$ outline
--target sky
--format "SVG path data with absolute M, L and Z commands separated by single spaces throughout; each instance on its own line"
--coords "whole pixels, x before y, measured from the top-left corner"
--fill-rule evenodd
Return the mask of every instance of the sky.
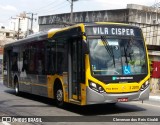
M 34 13 L 36 18 L 39 16 L 46 15 L 58 14 L 63 13 L 69 13 L 70 11 L 70 0 L 0 0 L 0 26 L 5 26 L 6 28 L 9 24 L 9 21 L 10 19 L 15 17 L 21 13 L 25 11 L 27 13 Z M 73 11 L 76 12 L 83 11 L 102 10 L 117 9 L 121 9 L 126 8 L 127 4 L 138 4 L 142 5 L 151 6 L 155 4 L 156 3 L 160 2 L 160 0 L 79 0 L 75 2 L 74 3 Z

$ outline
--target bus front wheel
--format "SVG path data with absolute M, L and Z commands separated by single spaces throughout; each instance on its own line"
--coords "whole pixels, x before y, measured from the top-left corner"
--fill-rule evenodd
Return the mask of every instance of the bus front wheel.
M 15 82 L 15 94 L 18 95 L 20 94 L 19 89 L 19 84 L 17 80 Z
M 56 105 L 59 107 L 63 107 L 64 105 L 63 92 L 62 87 L 61 86 L 57 86 L 57 87 L 55 91 L 55 95 Z

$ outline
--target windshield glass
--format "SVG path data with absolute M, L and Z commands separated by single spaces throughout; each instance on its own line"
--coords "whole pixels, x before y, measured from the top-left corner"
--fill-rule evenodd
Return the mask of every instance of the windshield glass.
M 88 42 L 89 42 L 90 58 L 92 74 L 95 75 L 131 75 L 146 74 L 147 70 L 147 66 L 145 53 L 143 41 L 141 40 L 130 38 L 131 39 L 110 38 L 106 38 L 101 36 L 100 38 L 89 39 Z

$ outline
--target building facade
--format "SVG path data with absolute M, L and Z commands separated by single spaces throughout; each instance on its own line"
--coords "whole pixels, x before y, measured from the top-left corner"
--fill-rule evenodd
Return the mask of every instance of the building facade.
M 1 27 L 0 30 L 0 78 L 2 74 L 2 66 L 3 60 L 2 62 L 3 58 L 3 46 L 7 43 L 13 42 L 15 37 L 15 33 L 16 35 L 15 31 L 6 29 L 3 27 Z
M 160 10 L 155 10 L 155 8 L 144 6 L 132 4 L 128 4 L 126 9 L 110 10 L 91 11 L 79 12 L 75 12 L 73 15 L 73 23 L 79 23 L 86 22 L 84 23 L 91 22 L 112 22 L 127 23 L 141 27 L 143 31 L 144 35 L 146 39 L 147 45 L 160 45 L 160 41 L 158 33 L 159 35 L 160 33 L 159 29 L 160 17 Z M 63 14 L 52 15 L 44 16 L 40 16 L 39 19 L 39 30 L 42 31 L 47 30 L 53 28 L 61 28 L 66 26 L 70 20 L 70 13 L 65 13 Z
M 20 29 L 20 30 L 24 32 L 28 30 L 28 26 L 29 20 L 28 18 L 13 18 L 15 19 L 11 19 L 10 22 L 10 29 L 16 31 L 18 31 L 18 26 Z
M 14 41 L 14 40 L 16 36 L 16 32 L 13 30 L 5 29 L 4 27 L 2 28 L 1 26 L 0 31 L 0 48 L 4 48 L 2 47 L 7 43 Z

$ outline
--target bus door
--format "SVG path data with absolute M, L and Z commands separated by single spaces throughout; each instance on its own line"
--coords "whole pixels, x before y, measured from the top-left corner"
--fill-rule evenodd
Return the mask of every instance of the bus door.
M 69 95 L 69 98 L 77 101 L 80 101 L 80 88 L 81 70 L 82 68 L 80 67 L 81 63 L 80 64 L 81 60 L 81 51 L 80 40 L 76 38 L 77 39 L 73 39 L 71 40 L 72 42 L 70 43 L 69 52 L 69 87 L 71 91 L 69 93 L 70 97 Z

